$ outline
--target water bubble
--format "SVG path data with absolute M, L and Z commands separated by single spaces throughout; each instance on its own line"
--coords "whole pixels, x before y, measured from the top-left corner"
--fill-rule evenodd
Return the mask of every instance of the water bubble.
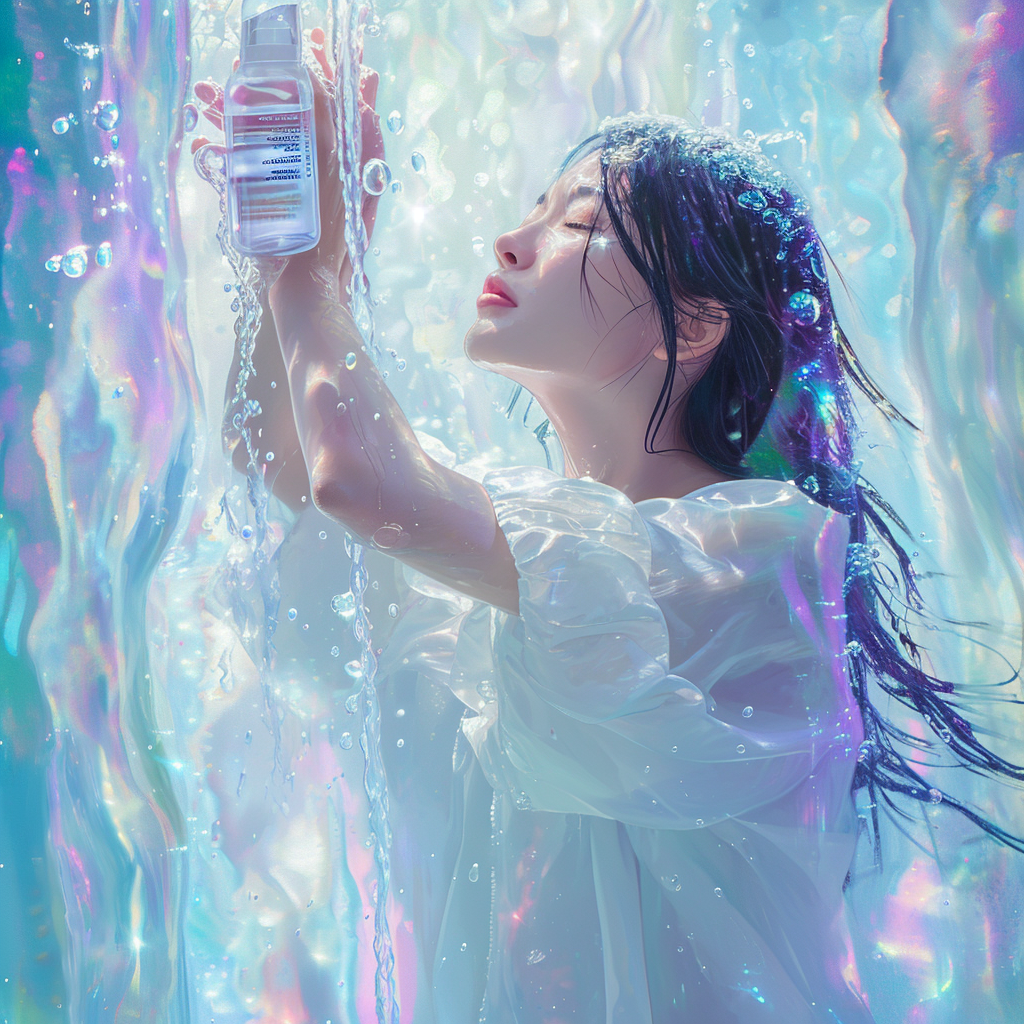
M 251 745 L 252 737 L 252 733 L 250 729 L 245 733 L 244 741 L 246 745 Z
M 407 363 L 404 358 L 398 358 L 396 365 L 397 371 L 401 371 L 405 370 Z
M 943 794 L 938 788 L 932 788 L 928 790 L 929 802 L 933 804 L 939 804 L 943 799 Z
M 110 139 L 112 148 L 115 150 L 119 147 L 119 137 L 117 134 L 113 134 Z
M 68 118 L 63 116 L 55 119 L 52 124 L 52 131 L 57 135 L 62 135 L 68 132 L 70 126 L 70 122 Z
M 241 771 L 236 788 L 236 796 L 240 796 L 243 788 L 246 776 L 245 771 Z
M 863 652 L 863 648 L 860 642 L 853 640 L 846 644 L 844 648 L 844 653 L 849 656 L 854 657 L 858 656 Z
M 117 399 L 123 397 L 124 393 L 124 386 L 118 386 L 112 394 L 112 398 Z
M 331 610 L 345 621 L 349 621 L 354 617 L 356 610 L 355 596 L 349 591 L 345 593 L 336 595 L 331 599 Z
M 394 618 L 398 616 L 399 612 L 399 606 L 395 603 L 391 603 L 388 608 L 388 613 L 390 617 Z
M 245 419 L 247 419 L 261 415 L 263 411 L 259 402 L 255 399 L 249 399 L 244 403 L 243 410 Z
M 290 621 L 294 621 L 297 616 L 297 609 L 293 608 L 288 609 L 287 616 Z
M 742 103 L 743 107 L 747 109 L 751 109 L 753 105 L 751 100 L 748 98 L 743 98 Z
M 489 183 L 490 177 L 488 173 L 484 172 L 479 172 L 474 177 L 474 184 L 478 187 L 483 188 Z
M 321 530 L 318 535 L 320 540 L 322 541 L 327 539 L 327 535 L 326 531 Z
M 804 326 L 813 324 L 819 319 L 821 311 L 820 303 L 816 297 L 809 292 L 801 290 L 794 293 L 790 296 L 788 305 L 796 321 Z
M 273 462 L 275 459 L 275 454 L 272 450 L 265 453 L 265 462 Z
M 748 705 L 742 709 L 742 715 L 744 718 L 748 718 L 752 716 L 753 712 L 753 707 Z
M 530 951 L 526 959 L 527 964 L 532 965 L 540 962 L 545 959 L 546 955 L 544 952 L 538 949 L 535 949 Z
M 751 189 L 740 194 L 736 201 L 743 207 L 751 210 L 760 211 L 765 209 L 767 205 L 767 201 L 762 193 L 755 189 Z
M 745 749 L 746 749 L 743 743 L 738 744 L 736 749 L 738 753 L 742 754 L 745 753 Z
M 398 135 L 404 131 L 404 120 L 401 114 L 398 110 L 393 110 L 388 116 L 386 120 L 386 124 L 388 128 L 393 134 Z
M 416 173 L 421 173 L 425 170 L 426 162 L 424 156 L 418 151 L 413 151 L 410 156 L 410 160 L 412 168 Z
M 743 50 L 744 54 L 750 57 L 754 56 L 755 52 L 755 47 L 749 43 L 744 45 Z
M 238 312 L 241 307 L 240 301 L 237 297 L 231 302 L 230 309 L 234 312 Z
M 340 656 L 340 648 L 337 646 L 333 646 L 330 651 L 331 656 L 336 658 Z
M 190 133 L 195 129 L 198 122 L 199 115 L 197 107 L 191 103 L 186 103 L 183 109 L 184 119 L 184 128 L 185 132 Z
M 118 122 L 120 115 L 119 109 L 115 103 L 108 100 L 98 102 L 95 106 L 92 111 L 94 122 L 101 130 L 109 132 L 112 131 Z
M 348 352 L 345 358 L 345 365 L 348 370 L 354 369 L 357 364 L 357 355 L 353 352 Z
M 359 693 L 357 692 L 350 695 L 345 702 L 345 708 L 348 714 L 356 714 L 359 709 Z
M 479 864 L 474 862 L 471 867 L 468 873 L 468 878 L 470 882 L 476 882 L 479 877 Z
M 250 539 L 253 535 L 253 530 L 251 526 L 245 525 L 240 529 L 240 534 L 243 539 Z
M 824 282 L 826 279 L 826 271 L 822 255 L 819 248 L 815 242 L 811 241 L 804 246 L 803 253 L 804 257 L 808 260 L 813 273 L 819 280 Z
M 485 242 L 482 236 L 474 236 L 472 239 L 472 249 L 475 256 L 482 257 L 485 255 Z
M 716 897 L 722 897 L 723 893 L 721 887 L 715 887 L 713 891 Z
M 400 738 L 396 741 L 396 746 L 400 749 L 405 746 L 404 745 L 404 739 Z
M 699 827 L 705 826 L 704 825 L 704 819 L 700 818 L 696 818 L 695 824 Z
M 947 727 L 943 726 L 938 731 L 938 735 L 943 742 L 949 744 L 952 740 L 952 731 Z
M 63 256 L 58 254 L 55 254 L 48 259 L 45 264 L 46 270 L 55 273 L 59 272 Z
M 353 744 L 352 735 L 348 732 L 343 732 L 339 740 L 339 746 L 343 749 L 347 750 L 351 748 Z
M 109 241 L 105 241 L 98 246 L 95 257 L 97 265 L 105 268 L 110 266 L 112 257 L 112 253 L 111 246 Z
M 392 171 L 386 162 L 377 158 L 373 158 L 366 163 L 363 169 L 362 181 L 364 190 L 370 195 L 379 196 L 385 191 L 392 181 Z
M 201 147 L 196 153 L 194 160 L 195 166 L 202 176 L 208 180 L 215 180 L 225 172 L 225 155 L 216 147 L 210 144 Z
M 404 187 L 402 182 L 399 180 L 393 180 L 391 184 L 391 192 L 394 194 L 398 194 L 402 192 Z
M 71 249 L 66 253 L 61 264 L 61 268 L 66 276 L 73 278 L 79 278 L 86 272 L 88 265 L 88 255 L 85 246 L 79 246 Z
M 359 679 L 363 676 L 363 671 L 361 663 L 359 659 L 354 659 L 345 664 L 345 671 L 352 679 Z

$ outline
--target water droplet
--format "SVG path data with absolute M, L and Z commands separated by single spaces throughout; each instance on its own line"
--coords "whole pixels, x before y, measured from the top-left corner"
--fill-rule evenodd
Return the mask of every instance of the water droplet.
M 351 591 L 345 593 L 336 595 L 331 600 L 331 610 L 345 621 L 349 621 L 354 617 L 356 610 L 356 605 L 355 598 Z
M 474 177 L 474 185 L 480 188 L 484 187 L 489 183 L 490 177 L 488 173 L 484 172 L 479 172 Z
M 460 949 L 463 953 L 467 950 L 467 943 L 463 942 L 461 945 Z
M 943 799 L 943 794 L 938 788 L 931 788 L 928 792 L 930 803 L 935 804 L 940 803 Z
M 68 118 L 63 116 L 55 119 L 52 124 L 52 131 L 57 135 L 62 135 L 68 132 L 70 126 L 70 122 Z
M 188 133 L 192 132 L 196 127 L 199 115 L 197 107 L 191 103 L 186 103 L 183 109 L 184 119 L 184 130 Z
M 321 530 L 318 535 L 320 540 L 322 541 L 327 539 L 327 535 L 326 531 Z
M 265 453 L 265 462 L 273 462 L 275 459 L 275 454 L 272 450 Z
M 236 796 L 240 796 L 243 788 L 246 776 L 245 771 L 241 771 L 236 788 Z
M 736 200 L 740 205 L 747 209 L 758 211 L 764 210 L 767 205 L 767 201 L 762 193 L 754 188 L 741 193 Z
M 390 617 L 394 618 L 398 616 L 399 612 L 399 606 L 395 603 L 391 603 L 388 608 L 388 612 Z
M 545 959 L 546 955 L 544 952 L 538 949 L 533 949 L 528 955 L 526 960 L 527 964 L 532 965 L 540 962 Z
M 748 718 L 752 716 L 753 712 L 752 706 L 748 706 L 744 707 L 742 711 L 742 715 L 744 718 Z
M 749 43 L 744 45 L 743 50 L 744 54 L 750 57 L 754 56 L 755 52 L 755 47 Z
M 468 878 L 470 882 L 476 882 L 479 877 L 479 864 L 474 862 L 471 867 L 468 873 Z
M 404 747 L 404 739 L 400 738 L 396 741 L 396 745 L 399 749 L 403 747 Z
M 354 659 L 345 664 L 345 671 L 352 679 L 359 679 L 363 676 L 363 671 L 360 660 Z
M 109 241 L 105 241 L 98 246 L 95 257 L 96 263 L 100 266 L 105 268 L 110 266 L 112 257 L 111 245 Z
M 695 822 L 695 823 L 698 827 L 702 827 L 704 824 L 704 820 L 701 818 L 697 818 Z
M 88 256 L 86 248 L 83 246 L 73 248 L 66 253 L 61 264 L 61 268 L 66 276 L 73 278 L 79 278 L 86 272 L 88 265 Z
M 110 139 L 112 148 L 115 150 L 119 147 L 119 137 L 117 134 L 113 134 Z
M 45 268 L 49 271 L 55 273 L 59 272 L 63 256 L 58 254 L 55 254 L 48 259 L 45 264 Z
M 749 98 L 743 98 L 742 103 L 743 107 L 747 109 L 751 109 L 753 104 Z
M 943 726 L 938 731 L 938 735 L 943 742 L 949 744 L 952 740 L 952 731 L 947 727 Z
M 741 743 L 737 745 L 737 752 L 741 754 L 745 753 L 745 749 L 746 749 L 744 744 Z
M 392 181 L 392 171 L 386 162 L 377 158 L 373 158 L 366 163 L 363 169 L 362 181 L 364 190 L 370 195 L 379 196 L 385 191 Z
M 112 394 L 112 398 L 117 399 L 123 397 L 124 393 L 124 386 L 118 386 Z
M 844 653 L 852 657 L 858 656 L 863 652 L 863 648 L 860 642 L 854 640 L 846 644 L 844 648 Z
M 353 352 L 348 352 L 345 358 L 345 367 L 350 370 L 354 369 L 357 363 L 357 355 Z
M 243 539 L 250 539 L 253 535 L 253 530 L 250 526 L 246 525 L 240 529 L 240 534 Z
M 98 102 L 95 106 L 92 111 L 94 122 L 101 130 L 109 132 L 112 131 L 118 122 L 120 115 L 119 109 L 115 103 L 108 100 Z
M 801 290 L 791 294 L 788 304 L 795 320 L 804 326 L 814 324 L 819 319 L 821 311 L 820 303 L 816 297 L 809 292 Z
M 715 896 L 721 898 L 723 894 L 721 887 L 715 887 L 713 891 L 714 891 Z
M 413 151 L 410 156 L 410 162 L 413 170 L 417 173 L 421 173 L 425 170 L 426 162 L 424 156 L 418 151 Z
M 398 371 L 404 371 L 407 365 L 407 361 L 403 358 L 399 358 L 396 363 L 396 367 Z
M 398 135 L 404 131 L 404 120 L 401 114 L 398 110 L 393 110 L 388 116 L 386 120 L 386 124 L 388 128 L 393 134 Z
M 862 763 L 869 759 L 873 753 L 874 744 L 872 740 L 866 740 L 858 747 L 857 760 L 858 763 Z
M 297 616 L 297 609 L 293 608 L 289 608 L 287 614 L 288 620 L 294 621 Z
M 402 192 L 404 187 L 402 182 L 399 180 L 393 180 L 391 184 L 391 190 L 392 194 L 398 194 Z
M 482 236 L 474 236 L 472 239 L 472 249 L 475 256 L 482 257 L 485 255 L 485 242 Z
M 348 732 L 343 732 L 339 739 L 339 746 L 343 749 L 347 750 L 351 748 L 353 744 L 352 735 Z
M 678 745 L 672 745 L 671 749 L 670 747 L 672 753 L 676 753 L 678 750 Z

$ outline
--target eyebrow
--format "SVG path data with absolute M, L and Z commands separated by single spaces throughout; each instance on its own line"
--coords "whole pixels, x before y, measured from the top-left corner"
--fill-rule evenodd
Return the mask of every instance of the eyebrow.
M 576 184 L 570 191 L 566 200 L 566 206 L 575 198 L 578 196 L 603 195 L 603 190 L 587 184 Z M 541 206 L 546 202 L 547 197 L 547 193 L 543 193 L 538 199 L 536 205 Z

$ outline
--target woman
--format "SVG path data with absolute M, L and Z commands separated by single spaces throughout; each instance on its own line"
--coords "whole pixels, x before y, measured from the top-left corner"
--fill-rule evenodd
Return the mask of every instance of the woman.
M 853 788 L 942 800 L 892 746 L 904 737 L 867 700 L 869 672 L 967 763 L 1020 779 L 1021 770 L 986 751 L 947 697 L 953 686 L 925 674 L 866 540 L 869 526 L 895 552 L 909 596 L 917 596 L 908 559 L 877 511 L 903 524 L 859 475 L 847 375 L 891 416 L 898 416 L 860 369 L 833 315 L 819 239 L 794 188 L 754 150 L 718 132 L 693 130 L 675 118 L 631 115 L 609 121 L 567 157 L 559 175 L 521 224 L 495 241 L 498 271 L 488 278 L 466 341 L 466 356 L 528 388 L 548 414 L 566 453 L 566 477 L 534 467 L 490 471 L 477 480 L 429 458 L 369 358 L 341 298 L 352 274 L 343 246 L 330 88 L 316 85 L 325 235 L 318 248 L 289 260 L 269 291 L 298 436 L 315 504 L 362 540 L 402 562 L 420 599 L 400 622 L 380 665 L 381 688 L 393 708 L 417 708 L 400 750 L 385 731 L 394 821 L 394 896 L 413 925 L 417 983 L 402 982 L 413 1022 L 837 1022 L 870 1022 L 843 916 L 843 894 L 858 834 Z M 371 74 L 364 79 L 364 157 L 382 155 Z M 880 599 L 912 660 L 907 661 L 877 618 Z M 950 800 L 992 835 L 1021 848 L 1007 833 Z M 196 87 L 216 122 L 220 96 Z M 317 29 L 313 47 L 325 78 L 331 75 Z

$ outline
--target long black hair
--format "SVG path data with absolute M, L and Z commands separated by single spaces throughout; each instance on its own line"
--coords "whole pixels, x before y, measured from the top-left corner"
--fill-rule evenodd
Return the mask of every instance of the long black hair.
M 789 178 L 771 164 L 755 144 L 669 116 L 632 114 L 608 119 L 565 157 L 558 174 L 594 150 L 600 150 L 603 202 L 623 251 L 648 285 L 659 315 L 668 356 L 665 380 L 647 428 L 645 451 L 669 412 L 677 349 L 677 317 L 680 299 L 707 321 L 715 320 L 715 308 L 699 312 L 702 301 L 713 300 L 728 312 L 727 333 L 701 376 L 687 390 L 675 434 L 685 449 L 731 477 L 764 477 L 792 481 L 818 503 L 851 517 L 844 587 L 847 647 L 852 687 L 864 720 L 865 739 L 857 755 L 853 789 L 868 788 L 877 866 L 882 866 L 876 799 L 883 798 L 890 816 L 908 817 L 891 798 L 898 793 L 925 803 L 946 802 L 996 839 L 1023 853 L 1024 842 L 924 779 L 898 748 L 936 749 L 936 740 L 921 740 L 888 720 L 869 699 L 868 682 L 872 676 L 885 693 L 919 715 L 942 745 L 972 771 L 1023 781 L 1024 769 L 987 749 L 959 708 L 955 684 L 925 673 L 906 615 L 924 609 L 911 561 L 885 520 L 912 536 L 902 519 L 861 474 L 854 447 L 860 435 L 848 382 L 852 381 L 887 418 L 919 431 L 887 398 L 862 367 L 835 316 L 824 262 L 826 251 L 810 219 L 808 205 Z M 888 547 L 898 562 L 899 578 L 880 559 L 880 543 Z M 586 288 L 586 257 L 580 285 Z

